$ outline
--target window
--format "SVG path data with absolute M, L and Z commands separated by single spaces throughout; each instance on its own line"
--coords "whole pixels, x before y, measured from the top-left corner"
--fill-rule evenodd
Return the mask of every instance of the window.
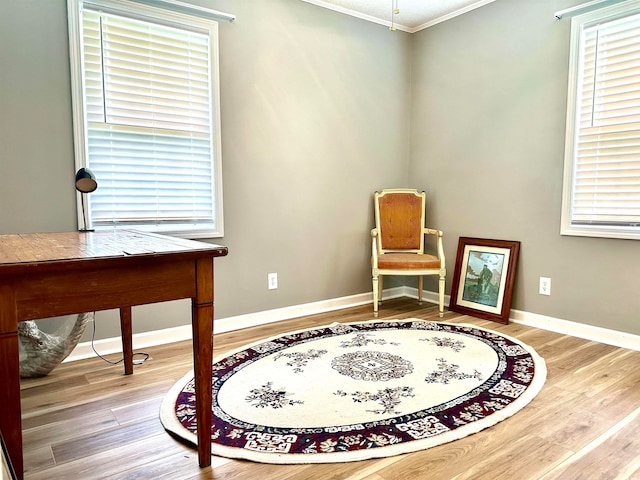
M 89 167 L 96 175 L 100 187 L 86 198 L 90 228 L 133 228 L 194 238 L 218 237 L 223 235 L 217 48 L 217 22 L 121 0 L 68 0 L 76 165 Z
M 572 18 L 571 54 L 566 148 L 561 234 L 572 235 L 640 239 L 640 2 L 632 1 Z

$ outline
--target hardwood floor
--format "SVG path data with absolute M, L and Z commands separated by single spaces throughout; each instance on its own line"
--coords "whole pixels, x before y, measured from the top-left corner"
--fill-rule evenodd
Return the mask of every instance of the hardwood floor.
M 443 321 L 472 324 L 495 330 L 520 339 L 535 348 L 547 363 L 548 378 L 540 394 L 516 415 L 490 428 L 457 441 L 419 452 L 381 459 L 339 464 L 297 465 L 271 465 L 213 457 L 211 468 L 198 468 L 196 450 L 174 439 L 165 432 L 159 420 L 159 407 L 165 391 L 192 368 L 191 345 L 185 342 L 146 349 L 151 358 L 137 367 L 133 376 L 123 376 L 123 365 L 111 366 L 98 358 L 62 364 L 48 376 L 40 379 L 24 379 L 21 383 L 26 480 L 53 479 L 77 480 L 94 479 L 226 479 L 324 479 L 374 480 L 401 479 L 518 479 L 632 479 L 640 479 L 640 353 L 516 324 L 503 325 L 447 312 Z M 289 331 L 339 322 L 372 320 L 371 305 L 366 305 L 223 334 L 215 335 L 215 355 L 260 339 Z M 437 307 L 426 303 L 420 308 L 413 299 L 398 299 L 384 302 L 379 318 L 417 318 L 438 320 Z

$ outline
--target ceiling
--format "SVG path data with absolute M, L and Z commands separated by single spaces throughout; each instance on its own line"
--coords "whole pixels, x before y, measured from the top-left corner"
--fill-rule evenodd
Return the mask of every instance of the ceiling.
M 302 0 L 306 2 L 380 24 L 390 26 L 392 17 L 395 29 L 413 33 L 492 2 L 496 0 Z M 398 14 L 392 15 L 392 11 L 395 7 L 399 10 Z

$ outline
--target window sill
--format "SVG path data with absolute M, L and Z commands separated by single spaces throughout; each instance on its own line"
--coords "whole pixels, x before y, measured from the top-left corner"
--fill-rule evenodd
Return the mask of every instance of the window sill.
M 613 227 L 593 226 L 581 225 L 579 226 L 571 225 L 569 226 L 562 226 L 560 234 L 566 236 L 575 236 L 601 238 L 608 238 L 634 240 L 640 240 L 640 228 L 628 227 Z

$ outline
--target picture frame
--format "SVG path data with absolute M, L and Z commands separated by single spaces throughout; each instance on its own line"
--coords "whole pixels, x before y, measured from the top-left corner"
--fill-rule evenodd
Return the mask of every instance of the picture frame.
M 508 324 L 515 279 L 516 267 L 519 255 L 520 241 L 515 241 L 460 237 L 458 247 L 450 300 L 449 310 L 460 313 L 505 324 Z

